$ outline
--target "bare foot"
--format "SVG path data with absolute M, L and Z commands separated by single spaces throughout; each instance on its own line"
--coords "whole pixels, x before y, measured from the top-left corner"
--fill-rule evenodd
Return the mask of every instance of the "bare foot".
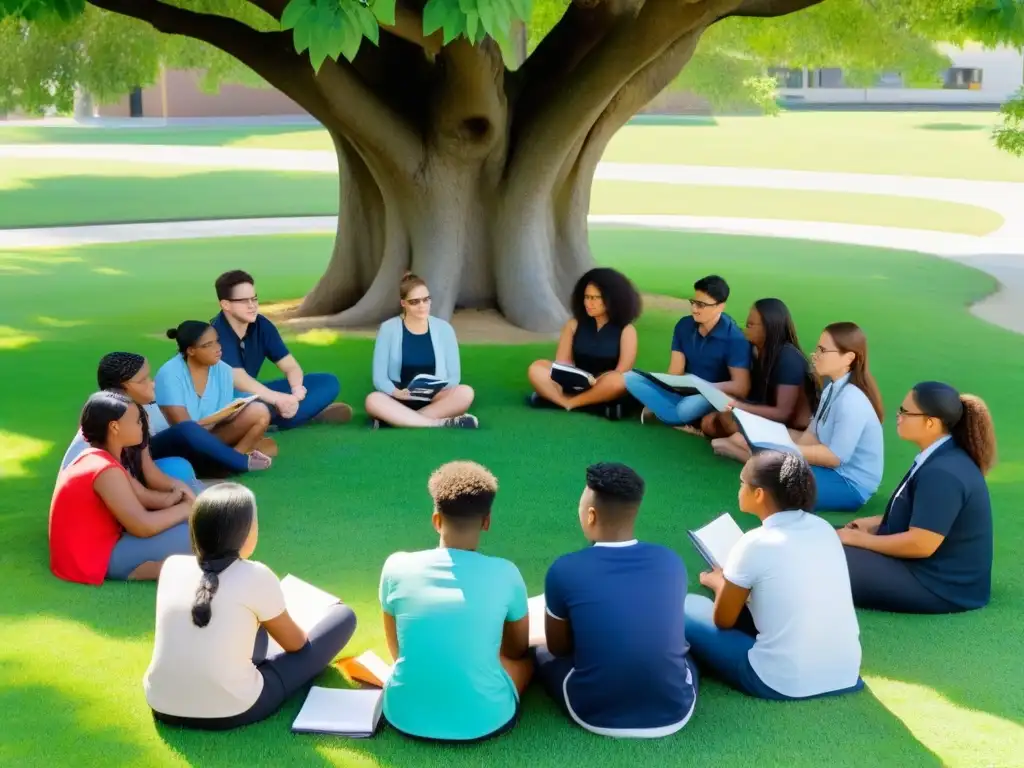
M 256 444 L 253 452 L 258 452 L 266 457 L 273 458 L 278 455 L 278 447 L 276 443 L 272 438 L 264 437 Z
M 673 427 L 678 430 L 695 436 L 704 437 L 704 433 L 699 429 L 693 427 L 689 425 L 681 425 Z
M 352 420 L 353 411 L 352 407 L 346 403 L 336 402 L 329 405 L 315 417 L 312 420 L 313 423 L 347 423 Z
M 253 450 L 248 456 L 248 467 L 250 471 L 257 471 L 269 469 L 272 463 L 271 458 L 258 450 Z

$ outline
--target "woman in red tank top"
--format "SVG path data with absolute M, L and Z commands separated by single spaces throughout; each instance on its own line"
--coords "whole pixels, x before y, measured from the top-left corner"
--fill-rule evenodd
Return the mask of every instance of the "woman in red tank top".
M 148 511 L 140 501 L 132 480 L 119 460 L 123 449 L 141 444 L 143 433 L 140 410 L 131 399 L 120 393 L 105 391 L 92 395 L 83 408 L 80 425 L 83 435 L 90 446 L 60 473 L 51 502 L 49 521 L 50 570 L 63 580 L 99 586 L 106 578 L 156 579 L 163 560 L 171 554 L 189 552 L 187 521 L 192 502 L 182 497 L 177 504 L 163 510 Z

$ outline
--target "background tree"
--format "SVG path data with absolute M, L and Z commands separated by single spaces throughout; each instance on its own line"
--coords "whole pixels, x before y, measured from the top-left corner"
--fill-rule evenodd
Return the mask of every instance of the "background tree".
M 512 323 L 531 330 L 552 331 L 564 321 L 570 285 L 592 262 L 586 236 L 591 184 L 601 155 L 615 132 L 670 83 L 696 90 L 718 105 L 773 104 L 765 66 L 841 66 L 848 81 L 866 83 L 880 71 L 900 71 L 909 84 L 933 84 L 947 62 L 930 41 L 1024 42 L 1024 11 L 1016 0 L 672 0 L 438 0 L 0 0 L 0 108 L 71 107 L 77 87 L 103 101 L 117 99 L 134 86 L 154 83 L 160 66 L 204 68 L 209 87 L 222 80 L 266 81 L 302 106 L 328 129 L 339 157 L 340 211 L 336 242 L 325 273 L 297 311 L 317 324 L 366 325 L 393 312 L 397 281 L 410 268 L 430 281 L 435 313 L 448 317 L 457 306 L 497 306 Z M 530 54 L 518 68 L 506 63 L 510 31 L 517 22 L 529 22 Z

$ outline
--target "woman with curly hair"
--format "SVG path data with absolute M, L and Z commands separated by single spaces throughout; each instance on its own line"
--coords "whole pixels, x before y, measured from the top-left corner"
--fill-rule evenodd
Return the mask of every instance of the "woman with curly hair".
M 942 382 L 921 382 L 912 388 L 897 411 L 897 431 L 901 438 L 915 444 L 920 451 L 910 469 L 893 494 L 883 515 L 854 520 L 838 532 L 845 547 L 855 603 L 862 608 L 908 613 L 954 613 L 979 608 L 990 602 L 993 555 L 993 528 L 990 497 L 984 476 L 994 464 L 996 451 L 994 427 L 988 408 L 980 398 L 962 393 Z
M 643 311 L 641 297 L 633 284 L 625 275 L 611 268 L 599 267 L 586 272 L 576 283 L 571 298 L 572 317 L 563 327 L 556 350 L 554 362 L 572 365 L 592 375 L 597 381 L 582 392 L 566 392 L 552 377 L 552 360 L 537 360 L 528 368 L 528 378 L 534 389 L 529 398 L 530 405 L 537 407 L 552 404 L 568 411 L 603 405 L 605 416 L 618 419 L 622 414 L 622 400 L 627 392 L 621 375 L 634 368 L 637 352 L 637 332 L 633 324 Z

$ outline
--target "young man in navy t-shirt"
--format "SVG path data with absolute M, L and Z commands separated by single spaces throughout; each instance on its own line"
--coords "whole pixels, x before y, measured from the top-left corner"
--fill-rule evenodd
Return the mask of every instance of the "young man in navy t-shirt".
M 697 669 L 688 654 L 689 646 L 684 633 L 684 606 L 687 590 L 687 571 L 678 554 L 662 546 L 636 541 L 634 527 L 644 491 L 644 481 L 630 468 L 621 464 L 605 463 L 589 466 L 579 509 L 580 526 L 592 546 L 560 557 L 549 569 L 545 581 L 545 647 L 536 648 L 537 675 L 547 691 L 577 724 L 595 734 L 618 737 L 653 738 L 670 735 L 683 728 L 694 712 L 698 689 Z
M 339 394 L 340 384 L 336 376 L 329 373 L 305 373 L 294 356 L 290 352 L 274 324 L 259 312 L 259 303 L 252 276 L 241 270 L 232 270 L 219 276 L 214 284 L 221 311 L 210 322 L 217 331 L 222 350 L 222 360 L 232 367 L 235 392 L 239 395 L 253 394 L 272 408 L 272 423 L 281 429 L 295 428 L 309 422 L 348 422 L 353 412 L 349 405 L 335 401 Z M 257 379 L 265 360 L 271 361 L 285 377 L 263 384 Z

